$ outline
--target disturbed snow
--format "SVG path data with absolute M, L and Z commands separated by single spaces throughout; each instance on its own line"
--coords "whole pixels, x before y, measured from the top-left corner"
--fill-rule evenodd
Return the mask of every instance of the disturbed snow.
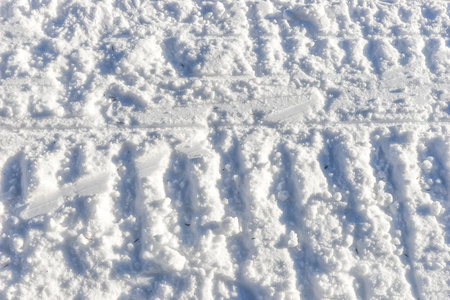
M 231 0 L 216 1 L 170 0 L 165 1 L 9 0 L 0 3 L 0 199 L 0 299 L 437 299 L 450 298 L 450 126 L 449 85 L 450 73 L 449 6 L 445 1 L 369 0 L 335 1 L 259 1 Z

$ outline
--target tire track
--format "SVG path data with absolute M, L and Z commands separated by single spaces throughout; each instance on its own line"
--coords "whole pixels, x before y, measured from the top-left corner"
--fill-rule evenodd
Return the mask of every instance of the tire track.
M 262 130 L 256 130 L 244 135 L 242 143 L 242 152 L 239 156 L 243 158 L 242 166 L 245 178 L 243 198 L 245 202 L 242 226 L 244 243 L 249 253 L 240 270 L 244 280 L 251 288 L 256 297 L 270 297 L 281 298 L 285 297 L 298 299 L 299 295 L 296 285 L 296 278 L 289 252 L 285 249 L 277 249 L 276 244 L 280 238 L 280 233 L 285 232 L 285 227 L 278 220 L 281 214 L 274 198 L 270 196 L 270 188 L 272 181 L 270 173 L 271 166 L 269 157 L 273 150 L 274 144 L 278 138 L 273 132 Z
M 446 244 L 450 244 L 450 205 L 447 203 L 450 196 L 450 155 L 448 154 L 450 151 L 450 144 L 447 137 L 440 137 L 426 140 L 422 142 L 424 146 L 419 147 L 419 151 L 420 155 L 419 160 L 421 164 L 422 175 L 423 182 L 421 182 L 425 190 L 430 193 L 430 196 L 433 202 L 429 208 L 431 214 L 436 216 L 444 229 Z
M 286 248 L 289 252 L 294 265 L 294 269 L 297 280 L 297 288 L 302 299 L 312 299 L 313 292 L 310 287 L 310 278 L 307 270 L 306 274 L 296 271 L 310 267 L 304 252 L 311 251 L 306 242 L 297 240 L 299 236 L 306 237 L 303 221 L 304 215 L 304 208 L 302 205 L 302 200 L 298 194 L 297 187 L 300 180 L 295 171 L 295 162 L 294 162 L 296 151 L 284 142 L 280 142 L 271 156 L 271 163 L 278 169 L 273 177 L 273 183 L 271 189 L 271 194 L 275 197 L 278 206 L 282 213 L 280 220 L 282 224 L 286 227 L 286 231 L 280 235 L 280 240 L 276 246 L 279 248 Z
M 434 185 L 436 196 L 426 192 L 420 181 L 412 185 L 412 176 L 424 176 L 423 160 L 434 156 L 429 177 L 445 182 L 446 143 L 444 139 L 429 140 L 433 133 L 421 137 L 426 128 L 445 131 L 445 126 L 417 126 L 420 140 L 408 139 L 409 126 L 374 126 L 370 128 L 372 147 L 384 150 L 370 159 L 370 144 L 366 135 L 359 133 L 359 127 L 353 125 L 333 129 L 308 127 L 292 132 L 289 128 L 245 127 L 218 127 L 208 132 L 193 130 L 180 131 L 177 135 L 156 130 L 128 136 L 130 141 L 123 145 L 121 135 L 95 137 L 99 142 L 93 143 L 82 133 L 63 133 L 57 136 L 64 145 L 52 148 L 48 155 L 39 155 L 54 143 L 43 143 L 30 136 L 18 137 L 17 143 L 26 143 L 31 147 L 22 154 L 32 158 L 24 165 L 27 170 L 36 157 L 36 174 L 27 179 L 28 198 L 36 196 L 35 177 L 53 176 L 55 181 L 65 168 L 73 176 L 71 184 L 85 190 L 91 189 L 80 182 L 93 174 L 117 174 L 116 186 L 88 195 L 69 197 L 59 210 L 23 222 L 34 224 L 55 218 L 57 232 L 67 233 L 58 222 L 76 227 L 71 236 L 57 247 L 56 263 L 71 257 L 66 276 L 54 275 L 64 280 L 73 275 L 76 286 L 91 285 L 80 288 L 80 297 L 94 297 L 101 294 L 92 290 L 108 277 L 95 282 L 94 278 L 112 267 L 112 281 L 123 280 L 133 296 L 152 297 L 163 292 L 158 286 L 169 282 L 168 288 L 174 296 L 201 295 L 208 297 L 219 287 L 224 298 L 278 297 L 307 298 L 369 298 L 383 295 L 409 297 L 406 282 L 414 275 L 421 286 L 417 291 L 436 300 L 447 292 L 441 278 L 446 278 L 445 264 L 447 260 L 442 217 L 432 214 L 432 200 L 439 201 L 444 197 L 445 186 Z M 390 175 L 385 187 L 376 187 L 378 172 Z M 32 240 L 41 245 L 48 243 L 43 231 Z M 105 258 L 95 256 L 99 248 L 113 255 Z M 10 248 L 10 241 L 0 238 L 0 249 Z M 179 256 L 157 251 L 166 247 L 178 252 Z M 388 198 L 391 193 L 395 200 L 390 214 Z M 365 289 L 358 290 L 352 286 L 356 279 Z M 4 149 L 12 158 L 16 152 L 4 145 Z M 184 257 L 184 264 L 174 268 L 175 261 Z M 299 245 L 293 247 L 295 238 L 291 232 L 297 234 Z M 257 266 L 261 269 L 256 275 L 249 272 Z M 66 158 L 73 154 L 80 156 L 67 162 Z M 127 254 L 119 258 L 116 251 L 123 251 Z M 142 269 L 136 269 L 132 263 L 139 263 Z M 346 220 L 338 217 L 347 211 Z M 352 245 L 358 246 L 359 255 L 354 251 Z M 415 157 L 411 166 L 405 162 Z M 388 227 L 389 215 L 394 219 Z M 422 163 L 413 166 L 419 157 Z M 36 259 L 30 251 L 26 256 Z M 395 203 L 401 203 L 396 213 Z M 4 220 L 2 226 L 12 226 Z
M 0 227 L 2 234 L 0 237 L 0 262 L 4 272 L 0 272 L 0 280 L 3 290 L 12 285 L 23 278 L 24 266 L 20 258 L 21 254 L 26 246 L 27 237 L 30 231 L 24 226 L 27 223 L 17 218 L 18 210 L 26 201 L 29 194 L 30 184 L 30 178 L 34 177 L 36 160 L 26 149 L 15 149 L 9 152 L 4 162 L 2 162 L 1 183 L 1 198 L 0 208 L 2 211 L 0 218 L 1 222 Z
M 358 267 L 360 260 L 357 247 L 354 247 L 358 240 L 358 228 L 355 224 L 357 216 L 353 215 L 355 212 L 355 204 L 351 197 L 345 181 L 345 172 L 341 172 L 340 168 L 342 163 L 347 159 L 347 153 L 340 148 L 339 140 L 345 132 L 337 130 L 334 136 L 332 130 L 325 131 L 323 134 L 320 150 L 317 157 L 318 169 L 322 174 L 321 176 L 325 182 L 326 189 L 321 195 L 321 203 L 330 217 L 328 221 L 328 231 L 332 231 L 333 235 L 330 241 L 322 241 L 326 246 L 331 266 L 338 265 L 339 273 L 332 275 L 338 279 L 334 279 L 340 286 L 344 286 L 338 295 L 344 295 L 353 299 L 365 299 L 366 290 L 367 288 L 365 283 L 362 279 L 361 272 Z M 331 258 L 335 256 L 347 256 L 345 263 L 341 262 L 336 262 Z
M 352 255 L 348 248 L 352 241 L 343 227 L 342 220 L 337 216 L 343 204 L 335 200 L 329 192 L 330 188 L 326 177 L 322 170 L 324 166 L 323 157 L 326 148 L 321 133 L 313 133 L 297 146 L 295 140 L 290 142 L 294 150 L 289 153 L 293 175 L 291 180 L 294 195 L 297 195 L 295 211 L 298 218 L 302 221 L 302 225 L 299 229 L 299 238 L 302 254 L 302 267 L 306 272 L 303 284 L 307 287 L 305 297 L 317 299 L 330 298 L 338 298 L 357 299 L 352 284 L 354 280 L 350 272 L 353 263 L 347 257 L 351 259 Z M 337 260 L 333 257 L 346 257 L 345 260 Z
M 242 232 L 244 217 L 245 204 L 244 199 L 244 170 L 242 166 L 243 158 L 241 157 L 242 151 L 239 141 L 240 133 L 229 129 L 219 129 L 213 132 L 210 137 L 215 152 L 219 154 L 220 158 L 221 177 L 218 184 L 221 199 L 227 204 L 224 207 L 225 215 L 222 221 L 221 231 L 227 238 L 227 248 L 230 255 L 230 259 L 233 264 L 233 271 L 235 280 L 224 279 L 223 282 L 237 299 L 244 298 L 255 299 L 255 294 L 242 283 L 244 281 L 240 268 L 248 257 L 249 253 L 244 241 L 244 236 Z M 216 286 L 221 284 L 219 280 Z
M 140 155 L 135 159 L 136 169 L 141 187 L 142 195 L 135 203 L 135 209 L 138 213 L 141 221 L 141 234 L 128 244 L 127 247 L 131 248 L 135 247 L 140 248 L 141 257 L 143 264 L 143 273 L 146 274 L 158 273 L 164 271 L 174 272 L 181 269 L 182 264 L 177 263 L 179 243 L 177 238 L 174 234 L 176 231 L 176 220 L 177 214 L 172 207 L 171 199 L 167 197 L 165 189 L 164 175 L 168 168 L 170 156 L 172 152 L 168 145 L 163 142 L 152 144 L 144 145 Z
M 394 253 L 395 247 L 392 243 L 390 223 L 390 219 L 379 206 L 375 188 L 376 180 L 372 173 L 372 167 L 370 163 L 371 155 L 371 146 L 368 134 L 357 132 L 352 133 L 339 131 L 329 137 L 331 143 L 333 159 L 336 168 L 333 173 L 334 182 L 333 186 L 337 186 L 338 193 L 344 198 L 347 203 L 345 215 L 349 226 L 354 227 L 353 234 L 353 245 L 356 255 L 357 262 L 352 271 L 358 279 L 362 299 L 369 299 L 382 297 L 388 294 L 392 297 L 400 297 L 413 298 L 408 292 L 409 286 L 406 281 L 399 279 L 403 277 L 400 261 Z
M 142 235 L 142 222 L 139 213 L 136 208 L 139 201 L 142 196 L 142 188 L 138 174 L 137 167 L 135 162 L 136 156 L 136 145 L 126 141 L 121 147 L 114 159 L 117 169 L 117 173 L 119 177 L 115 187 L 116 192 L 115 206 L 116 223 L 118 224 L 122 234 L 123 243 L 119 251 L 127 254 L 124 258 L 116 262 L 114 269 L 116 273 L 120 276 L 142 271 L 143 263 L 141 259 L 142 255 L 140 247 L 129 247 L 128 245 L 137 239 Z
M 145 298 L 157 295 L 159 286 L 167 282 L 183 282 L 177 273 L 185 267 L 186 261 L 185 257 L 180 254 L 180 242 L 177 235 L 177 212 L 173 207 L 171 199 L 167 197 L 164 176 L 168 169 L 172 149 L 163 141 L 145 141 L 140 147 L 136 154 L 135 161 L 138 183 L 141 189 L 141 197 L 137 198 L 135 204 L 135 209 L 140 220 L 140 235 L 133 240 L 128 242 L 127 246 L 128 250 L 139 249 L 140 257 L 142 264 L 142 269 L 130 283 L 133 297 L 141 296 Z M 182 293 L 180 289 L 175 289 L 174 293 Z
M 383 137 L 383 148 L 392 173 L 394 203 L 397 207 L 400 217 L 399 228 L 402 233 L 402 243 L 404 247 L 404 258 L 410 266 L 409 279 L 411 284 L 414 297 L 422 299 L 440 299 L 449 292 L 445 288 L 444 278 L 448 276 L 447 271 L 443 270 L 430 268 L 430 262 L 443 253 L 448 253 L 448 248 L 443 239 L 443 233 L 435 217 L 421 212 L 421 207 L 430 205 L 430 196 L 423 192 L 419 184 L 420 170 L 416 163 L 409 163 L 410 157 L 418 157 L 417 148 L 418 134 L 408 131 L 394 131 L 389 135 Z
M 397 186 L 394 182 L 396 174 L 393 170 L 397 164 L 394 159 L 390 158 L 390 146 L 389 137 L 387 131 L 381 131 L 372 136 L 374 146 L 377 150 L 377 156 L 376 169 L 380 178 L 380 180 L 385 181 L 386 185 L 384 188 L 386 195 L 391 195 L 391 197 L 387 196 L 385 203 L 390 206 L 390 210 L 392 214 L 391 226 L 396 232 L 393 234 L 398 240 L 397 244 L 399 257 L 405 267 L 405 273 L 406 279 L 410 285 L 411 294 L 416 299 L 419 297 L 414 268 L 410 255 L 411 246 L 408 240 L 409 228 L 407 225 L 407 218 L 404 213 L 405 205 L 397 194 Z
M 233 267 L 231 263 L 231 259 L 227 249 L 226 239 L 227 235 L 222 222 L 225 216 L 225 209 L 217 185 L 220 179 L 221 174 L 220 169 L 220 156 L 214 151 L 209 143 L 204 143 L 200 144 L 191 141 L 187 144 L 178 146 L 178 150 L 182 152 L 187 156 L 186 171 L 189 177 L 189 182 L 191 197 L 191 209 L 196 218 L 192 218 L 188 226 L 195 234 L 195 239 L 192 250 L 190 263 L 207 274 L 197 282 L 198 293 L 203 298 L 214 298 L 214 286 L 225 279 L 233 277 Z M 200 139 L 206 141 L 206 136 Z
M 308 134 L 299 140 L 294 136 L 290 136 L 289 140 L 282 143 L 279 149 L 281 163 L 284 177 L 277 185 L 277 194 L 280 201 L 279 205 L 283 212 L 287 228 L 291 227 L 297 236 L 299 245 L 290 251 L 297 270 L 305 270 L 297 273 L 297 280 L 303 299 L 321 299 L 325 297 L 341 297 L 329 291 L 328 283 L 339 281 L 334 274 L 326 275 L 327 270 L 333 269 L 337 272 L 342 272 L 340 264 L 326 258 L 327 246 L 328 241 L 318 233 L 322 229 L 328 232 L 327 225 L 323 225 L 321 229 L 319 224 L 329 223 L 329 220 L 323 220 L 317 216 L 316 212 L 324 201 L 323 196 L 326 189 L 326 183 L 317 160 L 321 146 L 320 135 Z M 283 240 L 288 245 L 295 242 L 296 238 L 291 233 Z M 340 289 L 336 294 L 345 295 Z M 288 199 L 283 200 L 287 195 Z M 347 277 L 344 275 L 344 282 Z M 289 197 L 286 193 L 289 192 Z
M 285 73 L 283 71 L 284 56 L 282 55 L 283 51 L 281 46 L 282 42 L 277 32 L 277 26 L 271 23 L 267 20 L 273 12 L 274 8 L 272 2 L 247 2 L 248 9 L 247 13 L 247 17 L 249 24 L 249 36 L 253 43 L 253 51 L 256 55 L 256 61 L 253 68 L 257 77 L 263 77 L 281 73 Z M 275 42 L 277 46 L 272 45 Z

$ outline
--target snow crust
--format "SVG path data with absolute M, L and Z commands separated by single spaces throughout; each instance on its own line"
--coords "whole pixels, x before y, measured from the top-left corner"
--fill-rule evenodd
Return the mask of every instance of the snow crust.
M 435 0 L 353 0 L 349 1 L 237 0 L 204 1 L 190 0 L 66 0 L 7 0 L 0 3 L 0 299 L 450 299 L 450 76 L 449 3 Z

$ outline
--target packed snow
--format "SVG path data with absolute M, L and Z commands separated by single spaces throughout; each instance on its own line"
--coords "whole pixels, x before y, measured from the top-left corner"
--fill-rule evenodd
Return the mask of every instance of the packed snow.
M 352 0 L 348 1 L 280 0 L 164 0 L 2 0 L 0 10 L 0 299 L 448 299 L 450 294 L 450 3 L 438 0 Z

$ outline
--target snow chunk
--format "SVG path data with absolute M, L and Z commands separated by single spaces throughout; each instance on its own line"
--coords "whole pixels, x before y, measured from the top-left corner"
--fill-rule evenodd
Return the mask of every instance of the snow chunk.
M 295 7 L 291 10 L 287 11 L 287 15 L 292 19 L 300 21 L 305 21 L 310 23 L 314 26 L 321 32 L 328 32 L 330 28 L 330 22 L 328 18 L 322 5 L 300 5 Z
M 437 201 L 434 201 L 430 206 L 429 208 L 430 212 L 431 215 L 435 216 L 439 216 L 442 212 L 443 209 L 441 204 Z
M 186 260 L 179 252 L 166 246 L 159 252 L 159 253 L 156 257 L 155 261 L 160 263 L 161 267 L 166 271 L 181 271 L 184 267 Z
M 238 233 L 239 231 L 239 222 L 237 218 L 228 216 L 225 219 L 222 223 L 220 227 L 219 232 L 225 235 L 226 236 L 231 236 Z
M 20 236 L 16 235 L 12 237 L 10 245 L 11 250 L 17 252 L 22 252 L 23 250 L 24 240 Z

